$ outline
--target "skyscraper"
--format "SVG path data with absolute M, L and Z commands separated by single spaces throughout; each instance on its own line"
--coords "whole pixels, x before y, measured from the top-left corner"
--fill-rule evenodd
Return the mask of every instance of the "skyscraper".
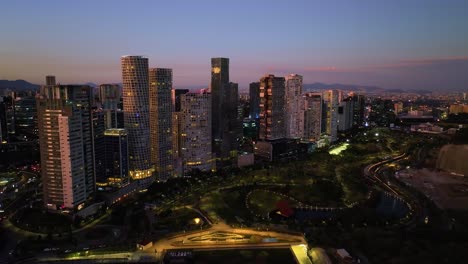
M 304 97 L 305 104 L 304 121 L 304 131 L 303 140 L 308 141 L 318 141 L 320 138 L 322 130 L 322 107 L 323 103 L 322 98 L 322 93 L 306 93 Z
M 41 91 L 37 96 L 38 125 L 41 159 L 41 169 L 43 185 L 44 205 L 51 209 L 67 208 L 76 209 L 94 192 L 95 184 L 94 174 L 91 112 L 92 88 L 88 86 L 68 85 L 51 85 L 41 87 Z
M 125 129 L 114 128 L 105 130 L 104 135 L 104 152 L 105 160 L 104 165 L 105 171 L 101 178 L 104 185 L 117 188 L 125 186 L 129 181 L 128 146 L 127 133 Z
M 350 97 L 343 99 L 340 103 L 338 109 L 338 131 L 346 131 L 350 129 L 351 129 L 353 120 L 353 108 L 354 102 L 353 102 L 351 97 Z
M 150 102 L 150 124 L 151 146 L 151 162 L 156 170 L 158 180 L 164 181 L 171 177 L 173 168 L 172 145 L 172 119 L 173 107 L 171 95 L 172 91 L 172 69 L 158 68 L 153 68 L 149 70 L 150 90 L 150 94 L 149 98 Z
M 276 77 L 271 74 L 265 76 L 260 79 L 260 126 L 259 139 L 266 140 L 272 140 L 286 137 L 285 112 L 285 78 L 281 77 Z
M 365 109 L 365 100 L 366 100 L 364 95 L 354 94 L 350 97 L 352 97 L 353 105 L 353 117 L 352 126 L 354 127 L 358 127 L 362 126 L 364 122 L 364 118 L 365 114 L 364 115 Z
M 289 138 L 301 138 L 304 133 L 304 109 L 302 93 L 303 76 L 295 74 L 291 74 L 285 77 L 285 87 L 286 113 L 285 117 L 286 125 L 286 136 Z
M 207 93 L 188 93 L 180 95 L 181 108 L 181 112 L 178 112 L 178 116 L 180 124 L 178 152 L 182 163 L 182 170 L 184 175 L 188 174 L 191 170 L 196 169 L 203 171 L 207 171 L 211 170 L 212 166 L 211 137 L 211 101 L 211 95 Z
M 259 103 L 260 105 L 260 96 L 259 98 L 260 90 L 260 83 L 258 82 L 251 82 L 249 86 L 249 90 L 250 110 L 250 118 L 254 119 L 258 119 L 259 118 L 260 110 Z
M 29 141 L 37 139 L 37 115 L 36 102 L 34 96 L 25 95 L 21 95 L 16 97 L 14 102 L 15 134 L 17 139 L 23 141 Z
M 103 109 L 108 110 L 115 110 L 119 108 L 118 106 L 120 102 L 121 98 L 121 90 L 119 85 L 117 84 L 101 84 L 99 87 L 99 99 L 101 103 Z
M 333 142 L 337 140 L 338 120 L 338 113 L 339 99 L 337 90 L 328 90 L 323 93 L 323 103 L 324 101 L 323 110 L 323 117 L 324 119 L 322 124 L 323 128 L 323 132 L 330 137 L 330 142 Z
M 211 107 L 212 121 L 212 133 L 213 141 L 212 143 L 213 151 L 216 155 L 218 165 L 221 166 L 230 165 L 231 152 L 237 150 L 238 143 L 242 134 L 242 128 L 241 123 L 238 117 L 238 85 L 234 83 L 229 82 L 229 58 L 212 58 L 211 61 L 212 67 L 211 72 L 212 76 L 210 89 L 211 89 L 212 104 Z
M 123 98 L 124 124 L 128 134 L 129 156 L 129 174 L 132 179 L 140 181 L 142 187 L 148 186 L 154 180 L 152 176 L 155 168 L 151 165 L 150 152 L 150 137 L 149 114 L 149 87 L 148 64 L 148 59 L 141 56 L 122 56 L 121 62 L 123 85 Z

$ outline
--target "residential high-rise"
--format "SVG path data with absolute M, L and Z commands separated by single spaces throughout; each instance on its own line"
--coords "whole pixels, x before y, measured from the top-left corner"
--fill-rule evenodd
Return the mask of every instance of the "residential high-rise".
M 41 168 L 43 187 L 44 203 L 47 208 L 54 209 L 66 208 L 77 209 L 94 191 L 95 183 L 91 113 L 92 88 L 88 86 L 70 85 L 50 85 L 42 87 L 36 98 L 37 104 L 39 138 L 41 158 Z
M 276 77 L 270 74 L 265 76 L 260 79 L 260 126 L 259 139 L 264 140 L 272 140 L 286 137 L 285 110 L 285 78 L 281 77 Z
M 210 171 L 212 168 L 211 135 L 212 131 L 211 126 L 211 95 L 208 93 L 188 93 L 180 95 L 181 109 L 177 114 L 180 129 L 178 134 L 179 138 L 178 150 L 176 151 L 179 155 L 182 165 L 182 173 L 185 175 L 189 174 L 191 170 L 198 169 L 202 171 Z
M 304 105 L 302 99 L 302 90 L 303 76 L 295 74 L 291 74 L 285 77 L 285 93 L 286 107 L 285 111 L 286 133 L 286 137 L 291 138 L 301 138 L 304 133 Z
M 150 124 L 151 146 L 151 162 L 155 167 L 158 180 L 165 181 L 172 176 L 173 167 L 172 146 L 172 119 L 173 107 L 171 95 L 172 93 L 172 69 L 160 68 L 153 68 L 149 70 L 150 92 L 149 101 L 150 99 Z
M 324 101 L 323 110 L 323 116 L 324 120 L 322 124 L 324 133 L 329 136 L 330 143 L 337 140 L 338 123 L 338 115 L 339 97 L 338 90 L 328 90 L 323 93 L 323 103 Z
M 321 135 L 322 129 L 322 107 L 323 103 L 322 98 L 322 93 L 306 93 L 304 97 L 305 110 L 304 113 L 304 131 L 303 140 L 310 141 L 314 142 L 319 140 Z
M 212 139 L 213 137 L 212 147 L 217 159 L 217 164 L 222 167 L 230 164 L 232 152 L 237 150 L 238 143 L 242 135 L 242 128 L 241 123 L 238 117 L 238 85 L 234 83 L 229 82 L 229 58 L 212 58 L 211 61 L 212 66 L 211 73 L 211 84 L 210 88 L 212 100 L 211 111 L 212 116 L 211 120 L 212 124 Z
M 251 82 L 249 86 L 249 90 L 250 110 L 250 118 L 253 119 L 257 119 L 259 118 L 260 110 L 260 95 L 259 97 L 260 91 L 260 83 L 258 82 Z
M 150 156 L 150 142 L 149 109 L 149 86 L 148 63 L 148 59 L 141 56 L 122 56 L 121 62 L 123 85 L 123 98 L 124 124 L 128 134 L 129 156 L 129 175 L 134 180 L 139 180 L 142 188 L 149 186 L 153 180 L 154 167 L 152 166 Z

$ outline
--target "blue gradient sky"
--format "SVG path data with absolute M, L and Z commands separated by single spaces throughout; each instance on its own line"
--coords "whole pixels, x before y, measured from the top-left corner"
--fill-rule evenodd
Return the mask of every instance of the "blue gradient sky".
M 22 79 L 41 84 L 46 74 L 54 74 L 61 83 L 106 82 L 120 82 L 120 56 L 130 54 L 149 56 L 151 67 L 173 67 L 175 87 L 207 86 L 210 78 L 210 58 L 221 56 L 231 58 L 231 80 L 240 83 L 242 89 L 250 82 L 257 81 L 264 73 L 285 74 L 294 72 L 304 75 L 305 82 L 348 83 L 406 89 L 468 89 L 468 1 L 393 0 L 291 1 L 238 0 L 234 1 L 189 0 L 153 1 L 86 1 L 46 1 L 0 0 L 0 79 Z

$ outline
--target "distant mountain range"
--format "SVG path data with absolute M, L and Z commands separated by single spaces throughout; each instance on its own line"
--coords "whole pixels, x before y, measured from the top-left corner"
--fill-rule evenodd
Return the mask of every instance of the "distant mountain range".
M 334 89 L 350 91 L 364 92 L 369 93 L 377 93 L 381 92 L 392 93 L 402 93 L 406 91 L 399 89 L 385 89 L 375 86 L 356 85 L 350 84 L 328 84 L 322 83 L 316 82 L 318 83 L 306 84 L 303 85 L 303 90 L 304 92 L 325 90 Z M 0 90 L 9 89 L 14 91 L 27 90 L 35 90 L 39 89 L 40 85 L 33 84 L 24 80 L 17 80 L 13 81 L 5 80 L 0 80 Z M 431 91 L 425 90 L 414 90 L 405 92 L 412 92 L 422 94 L 426 94 L 431 93 Z M 206 88 L 206 86 L 199 85 L 199 86 L 182 87 L 192 90 L 197 90 L 202 88 Z M 95 88 L 99 86 L 95 83 L 87 82 L 82 85 L 88 85 Z
M 17 80 L 13 81 L 5 80 L 0 80 L 0 90 L 7 89 L 11 89 L 12 91 L 29 90 L 35 90 L 39 89 L 40 85 L 33 84 L 28 82 L 24 80 Z
M 40 88 L 40 85 L 30 83 L 30 82 L 23 80 L 17 80 L 13 81 L 7 80 L 0 80 L 0 90 L 9 89 L 13 91 L 30 90 L 36 90 Z M 96 83 L 88 82 L 83 84 L 83 85 L 87 85 L 92 87 L 95 88 L 99 86 Z
M 317 82 L 317 83 L 308 84 L 304 84 L 303 86 L 303 90 L 307 92 L 309 91 L 326 90 L 332 89 L 345 90 L 351 91 L 370 92 L 383 92 L 386 90 L 385 89 L 375 86 L 354 85 L 352 84 L 326 84 Z

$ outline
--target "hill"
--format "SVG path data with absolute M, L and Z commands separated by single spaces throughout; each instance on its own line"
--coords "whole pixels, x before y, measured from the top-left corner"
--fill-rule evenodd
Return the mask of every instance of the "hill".
M 17 80 L 13 81 L 5 80 L 0 80 L 0 90 L 7 89 L 14 90 L 12 91 L 29 90 L 35 90 L 39 89 L 40 85 L 33 84 L 28 82 L 24 80 Z

